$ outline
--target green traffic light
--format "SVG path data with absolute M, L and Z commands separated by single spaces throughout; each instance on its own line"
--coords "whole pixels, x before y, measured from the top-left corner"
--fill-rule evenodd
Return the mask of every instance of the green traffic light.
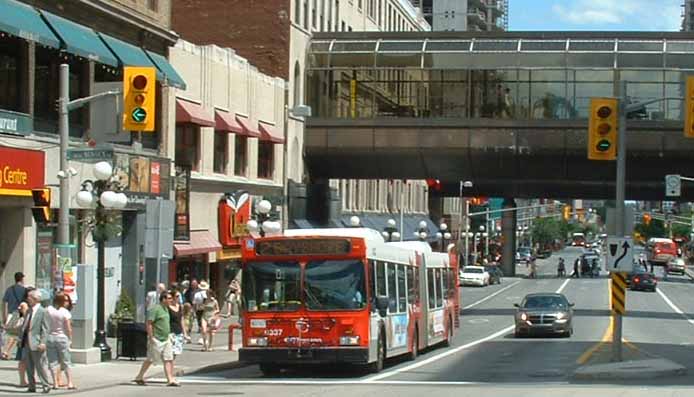
M 140 107 L 137 107 L 132 111 L 131 116 L 133 121 L 138 123 L 142 123 L 146 121 L 147 114 L 146 110 Z
M 601 152 L 604 152 L 610 149 L 611 145 L 611 143 L 607 140 L 604 139 L 599 141 L 596 147 L 597 150 Z

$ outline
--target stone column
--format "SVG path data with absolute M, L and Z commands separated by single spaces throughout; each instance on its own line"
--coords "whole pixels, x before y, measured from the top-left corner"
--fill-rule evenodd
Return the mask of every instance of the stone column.
M 502 213 L 502 217 L 501 222 L 503 242 L 502 261 L 502 269 L 504 276 L 511 277 L 516 275 L 515 255 L 516 251 L 516 237 L 517 211 L 508 211 Z M 514 199 L 505 198 L 503 205 L 503 209 L 512 208 L 517 208 Z

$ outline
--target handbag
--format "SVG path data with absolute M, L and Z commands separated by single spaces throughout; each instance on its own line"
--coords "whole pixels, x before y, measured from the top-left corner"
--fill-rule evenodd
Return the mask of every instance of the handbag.
M 5 325 L 5 328 L 8 333 L 18 336 L 22 329 L 24 322 L 24 317 L 22 317 L 18 311 L 13 311 L 9 316 Z

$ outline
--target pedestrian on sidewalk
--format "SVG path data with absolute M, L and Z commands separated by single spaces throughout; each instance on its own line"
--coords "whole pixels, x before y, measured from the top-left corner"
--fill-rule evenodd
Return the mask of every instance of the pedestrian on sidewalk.
M 174 358 L 178 355 L 182 354 L 184 341 L 188 338 L 184 325 L 183 316 L 183 307 L 178 300 L 181 298 L 180 292 L 176 290 L 169 291 L 173 297 L 173 299 L 168 308 L 170 320 L 170 325 L 173 341 L 173 350 Z
M 165 292 L 160 295 L 159 304 L 153 306 L 148 312 L 146 328 L 148 339 L 147 357 L 143 363 L 138 374 L 134 380 L 135 383 L 142 386 L 146 385 L 144 377 L 148 369 L 154 363 L 163 362 L 165 373 L 167 380 L 167 386 L 181 386 L 174 377 L 173 368 L 173 362 L 174 358 L 173 351 L 168 307 L 173 298 L 170 293 Z
M 573 271 L 570 277 L 575 278 L 580 278 L 579 268 L 580 264 L 580 258 L 576 258 L 576 259 L 573 264 Z
M 195 292 L 192 298 L 192 303 L 195 314 L 200 335 L 198 342 L 199 345 L 204 345 L 205 332 L 202 325 L 203 313 L 204 312 L 203 307 L 204 303 L 207 298 L 207 293 L 209 288 L 209 284 L 204 280 L 199 283 L 195 282 L 195 284 L 191 283 L 191 289 L 194 285 L 196 288 Z
M 20 322 L 21 315 L 18 311 L 18 306 L 25 300 L 26 289 L 24 286 L 24 274 L 21 272 L 16 272 L 14 275 L 15 284 L 7 288 L 4 294 L 3 301 L 3 317 L 2 321 L 3 327 L 3 331 L 7 331 L 8 334 L 0 356 L 4 360 L 9 359 L 10 353 L 16 342 L 19 335 L 18 329 L 12 326 Z M 8 331 L 7 325 L 14 329 Z M 21 323 L 18 325 L 21 327 Z M 12 331 L 18 331 L 15 333 Z
M 17 334 L 16 339 L 18 340 L 15 358 L 18 363 L 19 387 L 28 387 L 26 363 L 23 359 L 23 352 L 21 340 L 25 325 L 27 314 L 29 310 L 28 297 L 28 293 L 35 289 L 32 287 L 26 287 L 22 301 L 18 307 L 19 319 L 21 320 L 13 325 L 17 328 L 12 328 L 12 332 Z
M 193 299 L 195 294 L 198 290 L 198 283 L 197 279 L 193 278 L 188 284 L 188 280 L 185 281 L 181 284 L 185 287 L 184 296 L 183 294 L 184 302 L 188 303 L 193 304 Z
M 52 372 L 54 389 L 61 387 L 66 386 L 68 390 L 76 390 L 73 381 L 72 374 L 70 368 L 71 364 L 70 349 L 72 337 L 71 312 L 67 309 L 68 299 L 67 295 L 61 292 L 55 295 L 53 302 L 53 306 L 47 307 L 47 313 L 50 319 L 50 327 L 47 345 L 48 357 L 49 365 Z M 61 385 L 59 374 L 60 369 L 65 373 L 67 380 L 67 385 Z
M 185 302 L 182 307 L 183 308 L 182 317 L 185 341 L 190 344 L 194 320 L 194 314 L 193 309 L 191 303 Z
M 58 388 L 68 386 L 62 383 L 62 372 L 60 368 L 58 368 L 56 372 L 56 375 L 54 381 L 54 383 Z M 73 308 L 73 304 L 72 299 L 71 299 L 69 294 L 65 294 L 66 301 L 65 302 L 64 307 L 71 315 L 71 312 Z M 70 321 L 70 326 L 72 329 L 71 319 Z M 70 337 L 70 343 L 72 338 L 73 337 Z M 50 366 L 50 361 L 49 364 Z
M 166 284 L 160 283 L 153 286 L 151 291 L 147 293 L 146 302 L 146 310 L 148 310 L 157 304 L 159 298 L 163 293 L 167 291 Z
M 221 325 L 220 311 L 219 304 L 215 296 L 214 291 L 208 289 L 206 297 L 202 306 L 203 310 L 202 322 L 203 344 L 203 350 L 208 352 L 213 351 L 213 340 L 217 330 Z
M 237 279 L 235 278 L 230 281 L 225 294 L 225 301 L 224 306 L 226 313 L 222 316 L 226 317 L 230 317 L 236 310 L 235 306 L 239 296 L 240 296 L 240 285 Z
M 22 359 L 26 364 L 29 392 L 36 392 L 35 372 L 38 376 L 41 384 L 43 394 L 51 391 L 52 386 L 46 351 L 50 320 L 46 311 L 41 305 L 41 293 L 35 289 L 28 292 L 28 302 L 29 308 L 27 312 L 21 343 L 23 356 Z

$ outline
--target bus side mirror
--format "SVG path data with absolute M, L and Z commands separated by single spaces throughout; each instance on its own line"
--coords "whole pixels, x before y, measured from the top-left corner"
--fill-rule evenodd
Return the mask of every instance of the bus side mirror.
M 388 297 L 384 296 L 380 296 L 376 297 L 376 307 L 379 313 L 382 317 L 386 317 L 389 304 L 389 300 Z

